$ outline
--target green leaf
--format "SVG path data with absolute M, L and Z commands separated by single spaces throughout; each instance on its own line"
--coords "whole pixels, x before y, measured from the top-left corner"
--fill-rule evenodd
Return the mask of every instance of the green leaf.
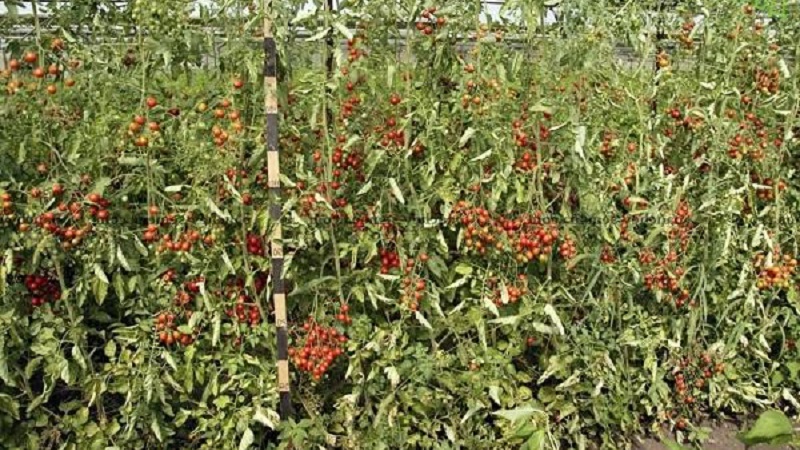
M 211 198 L 207 198 L 206 204 L 212 212 L 222 219 L 227 221 L 231 219 L 230 215 L 227 213 L 220 210 L 218 206 L 215 204 Z
M 116 342 L 113 340 L 109 340 L 104 349 L 104 354 L 109 358 L 114 358 L 116 354 L 116 348 L 117 350 Z
M 262 424 L 266 426 L 271 429 L 275 429 L 275 422 L 279 422 L 279 417 L 275 411 L 269 410 L 265 414 L 259 407 L 254 415 L 253 420 Z
M 311 42 L 319 40 L 323 38 L 328 34 L 329 28 L 326 27 L 321 30 L 312 36 L 306 39 L 306 42 Z
M 239 443 L 238 450 L 245 450 L 249 448 L 254 442 L 254 435 L 251 429 L 247 428 L 244 433 Z
M 340 22 L 336 22 L 334 25 L 339 32 L 348 39 L 348 40 L 353 38 L 353 32 Z
M 450 290 L 455 289 L 462 286 L 467 283 L 469 279 L 465 277 L 462 277 L 452 283 L 443 289 L 446 290 Z
M 499 318 L 489 320 L 488 323 L 493 324 L 507 325 L 511 325 L 516 324 L 519 319 L 519 316 L 509 316 L 505 317 Z
M 470 162 L 474 162 L 486 159 L 487 158 L 492 154 L 492 150 L 487 150 L 487 151 L 471 159 L 470 158 Z
M 117 162 L 121 165 L 141 166 L 145 165 L 145 161 L 143 158 L 137 157 L 120 157 Z
M 463 263 L 460 263 L 456 266 L 455 271 L 457 273 L 466 276 L 471 274 L 473 270 L 473 268 L 472 267 L 468 265 Z
M 393 388 L 395 388 L 399 384 L 400 380 L 400 376 L 396 368 L 392 366 L 384 368 L 384 372 L 390 381 Z
M 576 135 L 574 147 L 575 152 L 584 160 L 586 159 L 584 152 L 584 147 L 586 139 L 586 133 L 587 129 L 585 125 L 577 126 L 575 132 Z
M 99 280 L 106 284 L 110 283 L 106 275 L 103 271 L 99 264 L 94 264 L 94 267 L 93 265 L 95 275 L 97 278 Z
M 418 321 L 426 328 L 430 330 L 434 330 L 433 329 L 431 325 L 427 320 L 419 311 L 415 311 L 415 316 Z
M 177 366 L 175 361 L 170 352 L 166 351 L 165 350 L 162 354 L 165 360 L 174 371 L 177 371 Z
M 458 143 L 459 147 L 463 147 L 474 135 L 476 131 L 476 130 L 470 127 L 471 128 L 467 128 L 461 137 Z
M 739 433 L 738 438 L 741 442 L 747 445 L 766 444 L 777 444 L 786 443 L 791 440 L 793 433 L 793 427 L 791 422 L 781 411 L 775 410 L 768 410 L 761 414 L 761 415 L 751 429 L 743 433 Z
M 92 291 L 97 303 L 102 305 L 107 295 L 109 286 L 108 282 L 103 280 L 99 278 L 95 278 L 92 283 Z
M 525 443 L 525 450 L 545 450 L 545 441 L 546 435 L 544 430 L 540 429 L 531 435 Z
M 212 323 L 212 347 L 216 347 L 219 343 L 221 330 L 221 318 L 220 313 L 216 310 Z
M 526 419 L 532 416 L 537 413 L 546 413 L 542 409 L 537 407 L 533 405 L 528 405 L 518 408 L 510 410 L 501 410 L 493 412 L 492 414 L 510 421 L 514 423 L 520 420 Z
M 19 403 L 15 400 L 10 395 L 6 394 L 0 394 L 0 411 L 2 411 L 4 416 L 9 417 L 15 420 L 19 420 Z
M 387 89 L 391 89 L 393 84 L 396 67 L 394 64 L 389 64 L 387 68 Z
M 360 196 L 368 192 L 369 192 L 372 187 L 372 181 L 370 180 L 362 186 L 356 194 L 358 196 Z
M 389 182 L 392 194 L 401 204 L 405 204 L 405 200 L 395 178 L 389 178 Z
M 551 304 L 547 304 L 544 308 L 544 312 L 549 316 L 555 326 L 558 330 L 560 335 L 564 335 L 565 331 L 562 323 L 559 317 L 554 308 Z
M 117 246 L 116 255 L 117 259 L 121 262 L 120 263 L 125 270 L 129 271 L 132 269 L 131 268 L 120 246 Z
M 163 442 L 160 425 L 158 423 L 156 419 L 154 418 L 151 423 L 150 427 L 153 433 L 159 441 L 159 442 Z

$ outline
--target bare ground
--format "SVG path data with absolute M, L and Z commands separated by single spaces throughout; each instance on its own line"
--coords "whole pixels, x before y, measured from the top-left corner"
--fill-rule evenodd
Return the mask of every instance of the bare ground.
M 712 431 L 709 439 L 703 446 L 703 450 L 745 450 L 745 446 L 737 440 L 736 435 L 740 430 L 738 426 L 729 422 L 724 422 L 711 427 Z M 644 439 L 634 446 L 634 450 L 667 450 L 666 446 L 657 440 L 653 439 Z M 775 446 L 759 445 L 750 448 L 754 450 L 793 450 L 792 446 Z

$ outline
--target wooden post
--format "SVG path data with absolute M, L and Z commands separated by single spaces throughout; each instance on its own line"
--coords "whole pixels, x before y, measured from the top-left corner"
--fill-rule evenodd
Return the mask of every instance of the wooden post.
M 286 419 L 292 412 L 290 389 L 288 353 L 288 327 L 286 306 L 285 287 L 283 276 L 284 257 L 283 253 L 281 219 L 281 187 L 280 183 L 278 117 L 277 92 L 277 52 L 276 43 L 273 35 L 270 15 L 272 8 L 272 0 L 262 0 L 264 17 L 263 28 L 265 106 L 265 135 L 268 175 L 268 185 L 270 193 L 269 215 L 274 229 L 270 237 L 271 259 L 271 270 L 277 341 L 277 374 L 280 403 L 279 411 L 282 419 Z

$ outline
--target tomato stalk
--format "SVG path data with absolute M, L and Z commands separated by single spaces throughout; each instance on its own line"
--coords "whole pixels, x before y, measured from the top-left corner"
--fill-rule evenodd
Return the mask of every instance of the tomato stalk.
M 333 11 L 332 0 L 325 0 L 324 28 L 328 29 L 329 37 L 325 42 L 324 53 L 326 64 L 326 76 L 322 91 L 322 103 L 321 108 L 323 112 L 322 116 L 323 124 L 324 143 L 326 152 L 325 177 L 325 192 L 326 200 L 329 205 L 333 205 L 330 184 L 333 178 L 333 152 L 330 140 L 331 124 L 332 113 L 329 103 L 329 89 L 328 85 L 331 81 L 333 76 L 333 42 L 332 35 L 333 31 L 330 27 L 330 18 Z M 333 253 L 337 283 L 338 294 L 340 301 L 344 300 L 341 270 L 341 264 L 338 252 L 338 244 L 332 220 L 328 220 L 328 225 Z

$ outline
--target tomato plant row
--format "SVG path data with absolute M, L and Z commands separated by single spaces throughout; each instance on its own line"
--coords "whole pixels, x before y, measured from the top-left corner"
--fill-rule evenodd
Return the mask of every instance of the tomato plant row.
M 505 2 L 499 20 L 481 20 L 483 6 L 475 2 L 342 2 L 335 11 L 301 2 L 205 2 L 193 16 L 190 1 L 169 5 L 148 0 L 94 11 L 77 4 L 51 8 L 48 18 L 37 18 L 32 35 L 15 42 L 1 76 L 4 86 L 0 108 L 0 443 L 7 448 L 500 448 L 617 448 L 623 440 L 667 426 L 682 440 L 704 440 L 704 420 L 752 413 L 767 405 L 796 414 L 800 387 L 798 275 L 798 52 L 794 25 L 732 0 L 660 8 L 659 2 L 559 1 L 554 24 L 534 2 Z M 281 195 L 280 222 L 272 217 L 260 27 L 265 14 L 276 24 Z M 280 224 L 288 320 L 293 417 L 279 417 L 272 237 Z M 618 45 L 630 46 L 635 63 L 618 61 Z

